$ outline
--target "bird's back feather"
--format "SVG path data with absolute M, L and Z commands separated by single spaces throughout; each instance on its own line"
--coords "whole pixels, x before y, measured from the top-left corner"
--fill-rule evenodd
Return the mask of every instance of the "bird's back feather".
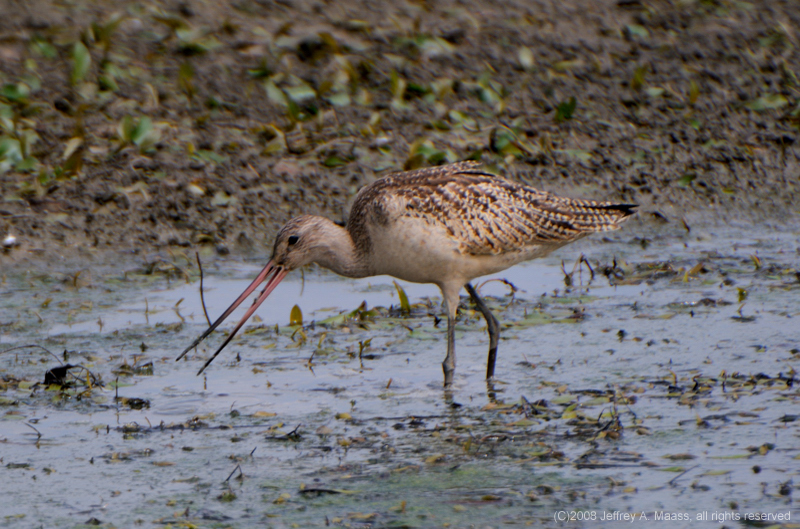
M 443 227 L 458 244 L 461 253 L 473 255 L 495 255 L 508 252 L 523 251 L 528 247 L 540 245 L 558 247 L 592 232 L 616 229 L 622 221 L 633 213 L 634 205 L 565 198 L 531 188 L 482 171 L 475 162 L 461 162 L 453 164 L 388 175 L 363 188 L 356 197 L 347 226 L 357 246 L 367 252 L 370 245 L 368 223 L 387 224 L 401 217 L 412 217 L 426 223 Z

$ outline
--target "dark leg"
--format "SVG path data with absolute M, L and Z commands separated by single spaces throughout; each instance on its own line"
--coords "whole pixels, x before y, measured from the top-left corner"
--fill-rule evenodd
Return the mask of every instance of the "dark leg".
M 495 387 L 493 379 L 486 379 L 487 391 L 487 397 L 490 403 L 498 403 L 497 398 L 497 391 Z
M 468 282 L 465 287 L 479 310 L 483 315 L 487 323 L 487 328 L 489 336 L 490 342 L 487 364 L 487 373 L 486 378 L 490 379 L 494 377 L 495 367 L 497 352 L 499 333 L 499 325 L 498 321 L 489 308 L 479 296 L 474 287 Z
M 455 368 L 455 317 L 448 315 L 447 342 L 447 355 L 442 364 L 444 375 L 444 384 L 445 388 L 450 388 L 452 385 Z

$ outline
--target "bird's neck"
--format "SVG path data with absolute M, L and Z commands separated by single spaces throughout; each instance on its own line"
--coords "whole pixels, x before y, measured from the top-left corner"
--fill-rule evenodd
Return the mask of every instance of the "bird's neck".
M 371 275 L 368 264 L 358 250 L 348 230 L 325 218 L 321 223 L 320 228 L 324 235 L 320 244 L 315 250 L 314 262 L 323 267 L 345 277 L 358 278 Z

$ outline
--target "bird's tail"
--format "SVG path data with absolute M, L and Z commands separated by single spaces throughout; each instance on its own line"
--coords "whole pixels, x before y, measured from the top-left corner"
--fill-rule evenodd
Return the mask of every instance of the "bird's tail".
M 563 203 L 558 204 L 555 209 L 569 212 L 568 218 L 572 228 L 580 232 L 610 231 L 618 229 L 622 223 L 635 213 L 638 206 L 634 204 L 622 204 L 575 199 L 563 199 Z

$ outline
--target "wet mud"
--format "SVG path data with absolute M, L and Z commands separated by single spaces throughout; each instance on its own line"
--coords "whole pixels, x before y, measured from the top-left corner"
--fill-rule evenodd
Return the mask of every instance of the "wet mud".
M 796 518 L 797 444 L 798 281 L 796 229 L 756 236 L 745 231 L 695 228 L 648 239 L 649 227 L 635 222 L 609 238 L 584 240 L 544 259 L 513 268 L 480 288 L 503 325 L 496 381 L 488 386 L 484 379 L 487 338 L 480 314 L 464 295 L 457 328 L 458 364 L 453 392 L 442 391 L 443 330 L 439 294 L 433 286 L 401 284 L 411 305 L 406 315 L 391 278 L 348 281 L 317 269 L 293 276 L 278 288 L 271 302 L 200 378 L 194 374 L 222 337 L 219 332 L 178 364 L 173 358 L 206 326 L 198 291 L 198 271 L 189 261 L 158 271 L 141 267 L 96 274 L 7 275 L 0 310 L 0 364 L 4 489 L 4 527 L 98 523 L 106 527 L 143 526 L 279 527 L 300 526 L 382 527 L 563 526 L 553 517 L 562 512 L 581 513 L 576 525 L 618 527 L 614 512 L 649 516 L 692 516 L 683 526 L 720 527 L 711 517 L 771 512 Z M 230 268 L 205 267 L 205 296 L 212 319 L 261 267 L 257 261 Z

